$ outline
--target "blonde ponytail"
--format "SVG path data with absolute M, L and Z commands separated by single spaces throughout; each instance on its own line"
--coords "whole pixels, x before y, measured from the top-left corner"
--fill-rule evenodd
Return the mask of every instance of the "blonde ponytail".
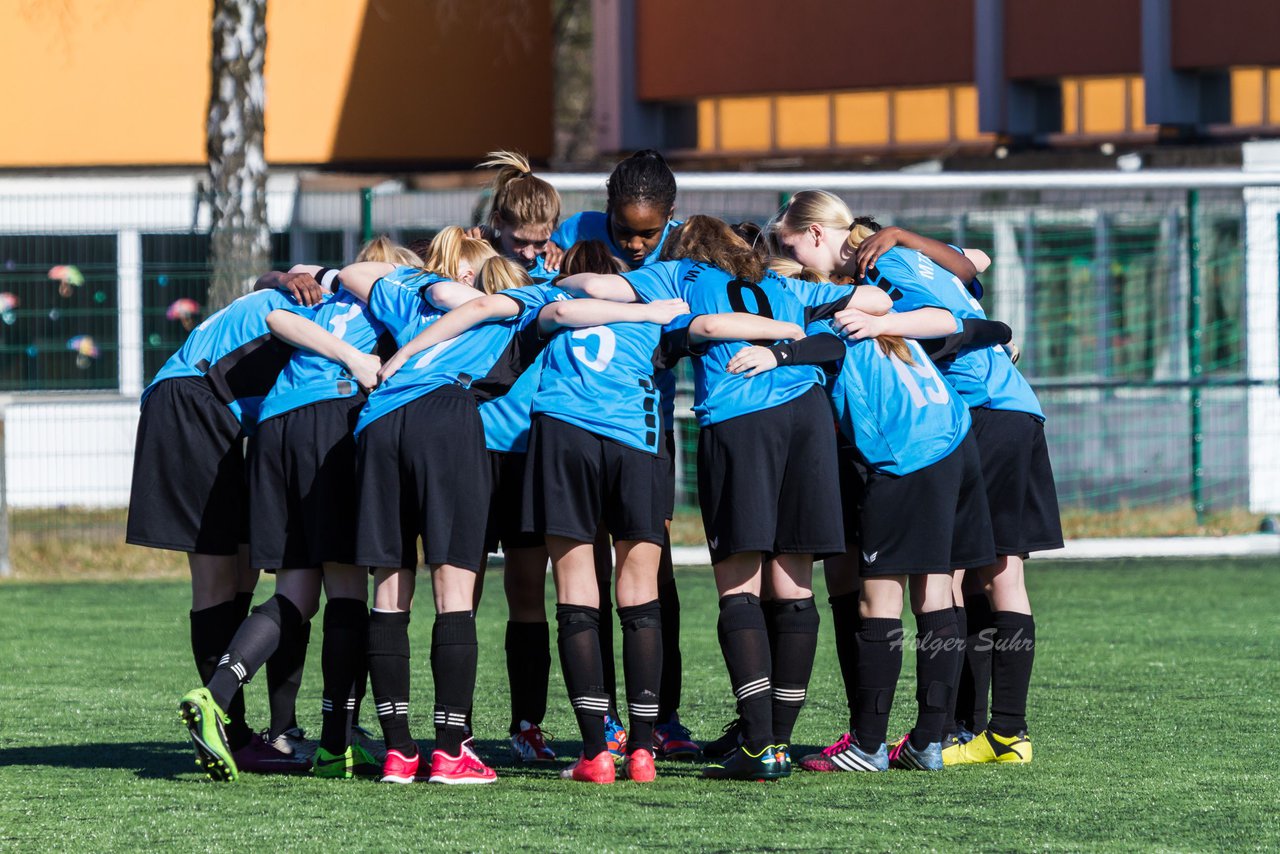
M 535 226 L 554 228 L 558 222 L 561 211 L 561 202 L 558 192 L 546 181 L 534 175 L 528 159 L 522 154 L 506 150 L 489 152 L 486 159 L 477 168 L 498 168 L 490 188 L 492 196 L 487 222 L 490 227 L 496 229 Z
M 497 251 L 486 241 L 467 237 L 462 229 L 456 226 L 449 226 L 444 229 L 432 240 L 428 254 L 422 266 L 425 270 L 455 281 L 459 278 L 460 263 L 464 261 L 470 265 L 473 270 L 478 271 L 486 260 L 495 256 Z

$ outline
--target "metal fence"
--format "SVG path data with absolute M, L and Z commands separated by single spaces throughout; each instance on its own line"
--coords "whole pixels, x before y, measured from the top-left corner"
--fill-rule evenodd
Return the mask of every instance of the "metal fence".
M 989 253 L 993 263 L 984 276 L 986 312 L 1011 324 L 1023 355 L 1020 366 L 1044 403 L 1060 496 L 1067 512 L 1132 515 L 1145 511 L 1190 514 L 1201 521 L 1213 513 L 1259 514 L 1280 511 L 1280 429 L 1277 238 L 1280 227 L 1280 176 L 1223 171 L 1156 174 L 1047 173 L 1014 175 L 681 175 L 677 214 L 709 213 L 733 221 L 764 222 L 794 190 L 817 186 L 838 191 L 856 212 Z M 0 392 L 9 392 L 5 457 L 13 535 L 83 525 L 85 508 L 95 508 L 91 527 L 113 537 L 127 492 L 137 394 L 206 312 L 208 216 L 194 177 L 0 180 Z M 273 178 L 268 199 L 276 266 L 302 261 L 338 265 L 352 257 L 365 237 L 384 233 L 404 242 L 431 235 L 446 225 L 475 223 L 485 200 L 476 190 L 307 192 L 290 176 Z M 555 176 L 567 212 L 604 207 L 603 176 Z M 681 387 L 681 499 L 694 503 L 687 373 Z

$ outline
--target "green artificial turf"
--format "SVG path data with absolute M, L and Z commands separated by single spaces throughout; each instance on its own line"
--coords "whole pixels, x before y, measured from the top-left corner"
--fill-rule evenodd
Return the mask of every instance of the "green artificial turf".
M 696 767 L 660 762 L 658 782 L 595 787 L 563 781 L 552 771 L 511 767 L 506 760 L 507 699 L 503 647 L 505 612 L 495 578 L 479 618 L 481 653 L 474 720 L 481 752 L 498 762 L 499 782 L 487 787 L 410 786 L 246 776 L 234 784 L 214 784 L 197 773 L 175 708 L 178 695 L 195 685 L 188 643 L 187 585 L 171 582 L 0 584 L 0 849 L 138 850 L 593 850 L 639 848 L 689 850 L 842 849 L 875 850 L 1273 850 L 1280 846 L 1280 618 L 1280 568 L 1267 561 L 1110 561 L 1084 564 L 1032 563 L 1028 582 L 1038 616 L 1038 652 L 1029 709 L 1036 759 L 1031 767 L 966 767 L 938 773 L 804 774 L 774 783 L 727 783 L 698 780 Z M 698 738 L 714 738 L 733 713 L 715 633 L 716 602 L 708 569 L 679 570 L 684 636 L 684 720 Z M 832 741 L 848 724 L 826 607 L 809 703 L 796 729 L 794 756 Z M 415 653 L 412 722 L 419 739 L 430 738 L 429 612 L 421 612 L 410 627 Z M 557 665 L 553 667 L 547 728 L 563 757 L 575 753 L 578 741 Z M 319 734 L 319 620 L 298 711 L 303 724 Z M 914 661 L 907 654 L 890 733 L 905 732 L 914 716 Z M 247 687 L 251 723 L 266 721 L 264 677 Z M 377 730 L 369 702 L 363 722 Z

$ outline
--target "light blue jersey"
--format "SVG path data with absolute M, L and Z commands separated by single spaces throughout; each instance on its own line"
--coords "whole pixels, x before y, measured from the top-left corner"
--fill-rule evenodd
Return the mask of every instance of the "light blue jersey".
M 265 289 L 242 296 L 209 317 L 193 330 L 181 348 L 165 363 L 142 395 L 143 402 L 154 387 L 164 379 L 205 376 L 217 395 L 249 432 L 257 424 L 260 405 L 295 350 L 272 336 L 266 322 L 267 314 L 276 309 L 285 309 L 305 315 L 312 310 L 301 308 L 291 296 L 274 289 Z
M 357 435 L 373 421 L 444 385 L 455 384 L 471 389 L 480 401 L 504 395 L 534 359 L 542 346 L 535 322 L 539 310 L 563 291 L 547 285 L 533 285 L 501 292 L 523 306 L 515 317 L 481 324 L 456 337 L 427 348 L 410 359 L 403 367 L 371 394 L 359 417 L 356 430 Z M 437 320 L 443 313 L 420 310 L 413 335 Z M 376 284 L 370 300 L 371 310 L 379 303 L 379 289 Z M 395 287 L 381 288 L 384 297 L 395 298 Z
M 903 312 L 925 307 L 938 307 L 950 311 L 957 319 L 957 332 L 964 318 L 987 319 L 982 307 L 960 280 L 917 251 L 894 247 L 879 257 L 874 268 L 868 270 L 867 283 L 882 288 L 895 300 L 894 309 Z M 947 379 L 969 406 L 1025 412 L 1043 420 L 1043 412 L 1031 387 L 1016 369 L 1003 347 L 995 345 L 987 347 L 963 349 L 952 359 L 939 366 Z
M 444 309 L 431 304 L 427 289 L 436 282 L 447 281 L 445 277 L 413 267 L 398 267 L 390 273 L 375 282 L 369 296 L 368 311 L 394 336 L 397 346 L 401 347 L 416 336 L 427 323 L 444 313 Z
M 865 464 L 874 470 L 898 476 L 922 469 L 949 455 L 963 440 L 971 424 L 967 405 L 947 383 L 916 341 L 906 340 L 915 364 L 910 365 L 884 351 L 877 340 L 844 338 L 845 352 L 838 373 L 827 383 L 832 405 L 841 432 L 852 442 Z M 834 322 L 826 320 L 809 325 L 807 335 L 838 334 Z
M 356 397 L 360 392 L 358 384 L 343 365 L 311 351 L 298 348 L 291 358 L 262 404 L 259 416 L 260 421 L 321 401 Z M 362 352 L 371 353 L 377 349 L 380 337 L 387 335 L 386 327 L 371 315 L 365 303 L 344 289 L 340 289 L 313 312 L 295 311 Z
M 807 321 L 805 307 L 777 276 L 767 276 L 758 283 L 747 282 L 709 265 L 687 260 L 656 263 L 623 275 L 642 301 L 679 298 L 687 301 L 693 315 L 733 312 L 747 312 L 797 324 L 803 328 Z M 742 341 L 708 342 L 694 360 L 695 397 L 694 410 L 702 427 L 745 414 L 779 406 L 800 396 L 821 379 L 821 371 L 815 366 L 783 366 L 755 377 L 728 373 L 725 369 L 732 356 L 749 344 Z
M 602 242 L 614 256 L 633 267 L 637 266 L 628 253 L 614 243 L 608 224 L 608 216 L 605 212 L 591 211 L 584 211 L 565 219 L 552 235 L 550 240 L 566 251 L 577 243 L 586 241 L 595 240 Z M 656 262 L 660 255 L 662 247 L 672 230 L 680 226 L 682 222 L 675 220 L 669 220 L 664 228 L 661 238 L 655 247 L 644 259 L 639 266 L 646 266 Z
M 547 344 L 539 388 L 533 400 L 533 413 L 546 415 L 627 446 L 658 455 L 662 448 L 660 437 L 659 392 L 654 374 L 670 367 L 688 350 L 687 327 L 693 315 L 684 315 L 666 327 L 651 323 L 615 323 L 583 328 L 560 330 Z

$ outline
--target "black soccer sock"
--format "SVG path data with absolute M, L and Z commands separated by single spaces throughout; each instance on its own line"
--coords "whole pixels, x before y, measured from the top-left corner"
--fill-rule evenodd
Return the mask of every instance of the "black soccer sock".
M 253 591 L 242 591 L 236 593 L 233 601 L 235 607 L 238 620 L 242 622 L 249 614 L 252 607 Z
M 322 649 L 322 727 L 320 745 L 331 754 L 341 755 L 349 745 L 349 737 L 355 711 L 357 679 L 362 682 L 366 677 L 367 646 L 369 617 L 367 605 L 363 601 L 350 598 L 328 599 L 324 613 Z
M 771 612 L 766 614 L 773 628 L 772 659 L 772 689 L 773 743 L 789 745 L 795 723 L 803 707 L 816 653 L 820 618 L 814 599 L 810 597 L 803 599 L 773 600 Z
M 232 731 L 236 734 L 229 739 L 239 744 L 245 744 L 253 734 L 245 721 L 246 715 L 245 697 L 243 691 L 236 693 L 225 710 L 232 723 L 228 728 L 229 736 Z M 253 596 L 253 591 L 236 592 L 234 600 L 236 611 L 237 629 L 249 615 L 252 608 Z
M 653 752 L 653 727 L 658 719 L 661 676 L 663 667 L 662 608 L 658 599 L 635 606 L 618 607 L 617 612 L 622 624 L 624 671 L 630 731 L 628 737 L 629 750 L 644 749 Z
M 662 673 L 659 694 L 658 722 L 668 722 L 678 711 L 681 703 L 683 662 L 680 647 L 680 602 L 675 581 L 672 579 L 658 586 L 662 626 Z
M 921 749 L 941 740 L 958 665 L 963 656 L 953 607 L 946 608 L 917 615 L 916 679 L 917 721 L 910 734 L 912 746 Z
M 965 653 L 960 679 L 957 685 L 956 722 L 976 734 L 987 727 L 991 681 L 992 647 L 994 632 L 991 609 L 988 598 L 984 593 L 965 596 L 965 608 L 967 623 Z
M 603 688 L 603 671 L 600 658 L 600 609 L 584 606 L 557 604 L 556 611 L 558 630 L 557 643 L 566 686 L 583 741 L 583 755 L 588 759 L 593 759 L 607 748 L 603 716 L 608 712 L 609 699 Z
M 434 722 L 436 730 L 436 748 L 450 755 L 457 755 L 467 734 L 476 678 L 478 651 L 474 611 L 437 613 L 432 632 L 431 662 L 435 695 Z
M 967 613 L 964 607 L 954 607 L 953 611 L 955 615 L 957 627 L 957 640 L 960 654 L 955 661 L 955 671 L 952 681 L 952 689 L 949 696 L 947 713 L 944 719 L 942 737 L 944 742 L 958 732 L 960 726 L 956 718 L 959 684 L 964 665 L 967 634 Z
M 546 621 L 530 622 L 507 621 L 505 641 L 506 660 L 511 696 L 511 719 L 509 731 L 513 735 L 518 731 L 521 720 L 540 725 L 546 713 L 551 656 L 549 627 Z
M 603 677 L 602 686 L 608 697 L 608 714 L 616 721 L 620 720 L 617 704 L 617 688 L 614 635 L 611 623 L 605 622 L 599 626 L 598 639 Z M 594 555 L 599 601 L 599 610 L 601 614 L 610 614 L 612 609 L 612 597 L 613 555 L 610 539 L 606 535 L 602 542 L 598 539 L 594 547 Z
M 861 619 L 858 602 L 858 591 L 829 597 L 837 656 L 846 694 L 847 705 L 852 716 L 854 706 L 854 699 L 857 686 L 857 635 L 861 628 Z M 852 731 L 852 720 L 849 727 Z
M 742 722 L 744 744 L 753 753 L 772 743 L 773 734 L 771 660 L 766 621 L 758 596 L 743 593 L 724 596 L 719 601 L 718 636 L 737 702 L 739 717 Z
M 212 607 L 190 612 L 191 645 L 201 683 L 207 685 L 214 675 L 221 657 L 228 647 L 244 617 L 237 596 L 237 601 L 228 601 Z M 229 745 L 232 750 L 237 750 L 249 742 L 252 734 L 244 719 L 243 692 L 236 692 L 229 704 L 222 707 L 231 721 L 226 728 Z
M 1026 705 L 1035 652 L 1035 624 L 1033 616 L 1013 612 L 999 611 L 993 613 L 995 637 L 992 659 L 991 685 L 992 689 L 990 729 L 997 734 L 1008 737 L 1026 731 Z
M 291 637 L 282 636 L 280 644 L 275 652 L 266 662 L 266 673 L 271 721 L 268 736 L 268 740 L 273 740 L 287 730 L 297 728 L 296 707 L 297 697 L 301 687 L 311 630 L 310 620 L 301 624 L 297 633 Z
M 300 630 L 302 619 L 297 607 L 285 597 L 277 594 L 256 608 L 240 625 L 219 662 L 218 667 L 206 687 L 219 707 L 225 709 L 240 687 L 251 680 L 257 671 L 276 650 L 284 638 L 296 635 Z
M 903 632 L 901 619 L 863 618 L 861 631 L 857 634 L 858 656 L 858 672 L 852 728 L 860 746 L 866 751 L 875 752 L 886 740 L 889 716 L 902 663 L 902 646 Z
M 408 718 L 410 691 L 410 643 L 408 633 L 410 612 L 381 612 L 375 610 L 370 614 L 367 647 L 369 672 L 374 700 L 386 748 L 398 751 L 408 759 L 417 754 L 417 746 L 411 737 Z

